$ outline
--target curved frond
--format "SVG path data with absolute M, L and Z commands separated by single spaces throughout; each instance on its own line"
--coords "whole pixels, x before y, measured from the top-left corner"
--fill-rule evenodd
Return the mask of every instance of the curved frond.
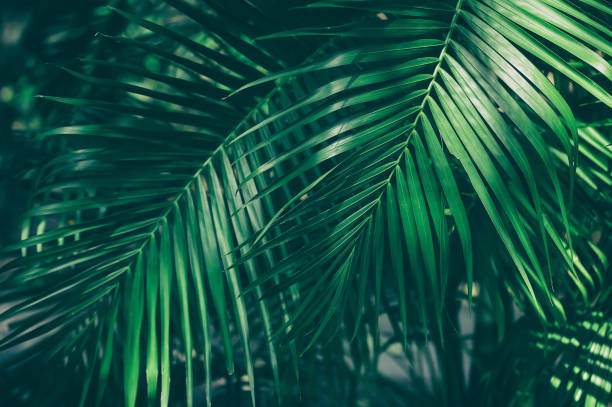
M 339 51 L 298 67 L 254 81 L 243 89 L 273 80 L 299 77 L 311 83 L 311 91 L 287 108 L 276 111 L 238 136 L 233 142 L 251 138 L 254 147 L 238 156 L 248 159 L 298 132 L 311 131 L 311 137 L 260 164 L 244 180 L 265 178 L 265 172 L 303 151 L 310 151 L 308 158 L 272 182 L 254 201 L 319 167 L 324 170 L 277 212 L 253 241 L 258 242 L 275 227 L 287 228 L 260 248 L 264 251 L 292 240 L 300 249 L 288 256 L 259 281 L 280 277 L 285 287 L 295 284 L 308 293 L 292 322 L 292 338 L 311 334 L 311 346 L 333 318 L 341 314 L 349 285 L 361 278 L 360 287 L 375 286 L 364 281 L 388 281 L 403 308 L 400 316 L 405 327 L 412 295 L 424 325 L 430 309 L 440 328 L 450 252 L 457 238 L 462 248 L 468 286 L 472 287 L 473 223 L 470 219 L 473 204 L 483 208 L 515 270 L 505 278 L 516 281 L 519 295 L 527 300 L 542 318 L 563 318 L 563 310 L 553 293 L 551 256 L 564 258 L 566 245 L 572 251 L 567 188 L 560 178 L 570 180 L 569 190 L 572 195 L 579 132 L 571 108 L 537 65 L 548 64 L 609 106 L 609 63 L 597 51 L 609 55 L 606 45 L 611 36 L 605 24 L 569 4 L 553 2 L 458 1 L 451 7 L 446 3 L 398 6 L 396 2 L 328 1 L 314 3 L 307 6 L 359 9 L 365 22 L 303 28 L 265 37 L 269 39 L 287 36 L 332 36 Z M 369 268 L 383 273 L 374 263 L 376 254 L 389 258 L 389 277 L 367 275 Z M 602 78 L 590 77 L 571 63 L 575 58 L 600 71 Z M 560 172 L 555 160 L 555 150 L 568 157 L 569 167 Z M 567 261 L 571 276 L 577 279 L 573 261 Z M 374 304 L 379 302 L 380 290 L 374 290 Z M 297 120 L 290 117 L 298 109 L 303 112 Z M 404 269 L 410 269 L 410 282 L 406 281 Z
M 263 325 L 276 391 L 281 396 L 275 345 L 266 339 L 271 335 L 271 315 L 265 300 L 252 301 L 241 295 L 244 279 L 232 265 L 237 262 L 234 251 L 253 231 L 252 220 L 241 216 L 238 222 L 229 216 L 234 209 L 236 183 L 223 143 L 244 120 L 266 104 L 244 95 L 230 103 L 220 99 L 242 82 L 280 66 L 279 61 L 244 39 L 222 29 L 220 22 L 200 14 L 185 2 L 174 0 L 171 4 L 215 34 L 202 41 L 119 10 L 114 10 L 131 22 L 156 34 L 150 38 L 141 34 L 138 38 L 106 37 L 110 45 L 131 50 L 137 62 L 141 51 L 146 52 L 148 65 L 143 67 L 130 61 L 84 60 L 83 70 L 64 69 L 79 81 L 114 92 L 114 101 L 45 96 L 100 118 L 42 132 L 38 138 L 65 137 L 73 147 L 48 163 L 38 174 L 35 204 L 26 215 L 22 241 L 4 250 L 21 249 L 23 256 L 2 267 L 6 275 L 4 301 L 13 305 L 0 316 L 15 326 L 0 342 L 4 350 L 34 339 L 41 345 L 57 347 L 57 352 L 45 355 L 43 346 L 32 346 L 26 359 L 23 354 L 5 364 L 14 370 L 31 358 L 44 356 L 49 361 L 88 354 L 88 341 L 75 341 L 96 334 L 103 353 L 84 362 L 88 386 L 94 375 L 98 377 L 98 394 L 89 394 L 86 385 L 79 403 L 101 403 L 112 365 L 122 365 L 126 405 L 133 406 L 140 396 L 169 405 L 175 341 L 179 340 L 185 366 L 185 392 L 188 405 L 193 404 L 195 350 L 203 356 L 208 405 L 212 398 L 212 330 L 222 338 L 228 375 L 233 373 L 236 357 L 241 357 L 255 404 L 252 338 L 249 333 L 250 306 L 256 304 Z M 234 348 L 233 337 L 237 334 L 243 347 L 238 353 Z M 252 264 L 246 266 L 249 278 L 258 279 Z M 147 392 L 140 385 L 144 373 Z M 180 327 L 180 335 L 176 338 L 174 326 Z

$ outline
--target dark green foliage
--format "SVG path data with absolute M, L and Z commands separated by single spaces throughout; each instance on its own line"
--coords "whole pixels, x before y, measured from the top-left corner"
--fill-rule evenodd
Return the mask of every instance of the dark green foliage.
M 13 258 L 2 269 L 0 321 L 10 327 L 0 339 L 6 398 L 14 405 L 320 405 L 607 405 L 610 398 L 610 226 L 612 67 L 612 5 L 597 0 L 456 0 L 429 2 L 382 0 L 324 0 L 315 2 L 167 0 L 146 6 L 129 3 L 107 11 L 126 27 L 97 34 L 91 49 L 58 69 L 68 89 L 46 92 L 42 99 L 62 105 L 63 123 L 49 119 L 32 141 L 53 146 L 49 158 L 35 167 L 31 205 L 24 213 L 22 239 L 4 249 Z M 50 374 L 62 379 L 52 386 L 45 381 Z M 393 357 L 402 371 L 392 372 Z

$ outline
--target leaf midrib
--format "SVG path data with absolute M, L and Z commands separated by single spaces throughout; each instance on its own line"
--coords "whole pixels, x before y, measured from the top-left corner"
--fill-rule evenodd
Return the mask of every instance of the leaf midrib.
M 134 258 L 138 258 L 149 243 L 161 224 L 166 223 L 168 218 L 181 199 L 197 179 L 219 154 L 223 152 L 229 140 L 236 134 L 236 130 L 242 127 L 251 118 L 254 113 L 271 100 L 281 90 L 281 87 L 276 87 L 264 98 L 239 122 L 225 139 L 210 155 L 200 166 L 197 170 L 187 181 L 185 185 L 168 204 L 163 213 L 159 216 L 142 244 L 134 252 Z M 389 175 L 385 182 L 385 185 L 389 184 L 392 180 L 398 166 L 406 151 L 405 149 L 410 141 L 419 120 L 424 114 L 424 109 L 431 95 L 431 91 L 434 85 L 441 66 L 445 58 L 447 49 L 452 37 L 462 5 L 464 0 L 458 0 L 449 27 L 444 43 L 422 102 L 419 108 L 419 112 L 409 127 L 413 129 L 404 141 L 404 147 L 398 157 L 390 171 Z M 314 53 L 309 59 L 313 58 L 317 55 L 325 50 L 333 40 L 327 43 Z M 375 201 L 377 202 L 375 206 L 379 205 L 386 189 L 382 188 L 382 192 Z M 370 222 L 372 216 L 372 210 L 368 216 Z M 132 267 L 132 260 L 128 267 Z
M 457 0 L 455 10 L 449 26 L 449 31 L 445 37 L 444 44 L 441 51 L 429 84 L 427 88 L 420 106 L 419 107 L 419 112 L 411 124 L 406 128 L 411 129 L 409 134 L 404 141 L 402 149 L 390 170 L 390 173 L 386 180 L 381 188 L 382 191 L 376 199 L 376 206 L 380 204 L 381 200 L 385 193 L 386 188 L 382 188 L 392 182 L 392 180 L 397 168 L 400 164 L 401 160 L 406 153 L 406 149 L 415 131 L 415 129 L 419 121 L 424 115 L 424 109 L 431 96 L 431 91 L 434 85 L 441 66 L 445 59 L 447 48 L 451 41 L 452 35 L 457 24 L 457 20 L 461 12 L 461 7 L 464 0 Z M 372 210 L 368 216 L 370 221 L 372 218 L 373 211 Z
M 259 102 L 248 112 L 243 119 L 234 126 L 232 131 L 228 135 L 220 144 L 200 166 L 197 170 L 187 181 L 183 189 L 178 192 L 173 200 L 168 201 L 168 205 L 164 212 L 157 217 L 157 220 L 139 248 L 135 250 L 135 259 L 140 255 L 162 223 L 166 222 L 173 209 L 177 206 L 180 200 L 201 174 L 212 162 L 219 153 L 223 152 L 232 138 L 239 134 L 238 130 L 248 122 L 253 116 L 253 114 L 269 103 L 274 96 L 284 89 L 280 86 L 276 86 Z M 311 55 L 307 60 L 312 60 L 320 54 L 325 52 L 334 42 L 332 39 L 324 44 Z M 296 78 L 292 78 L 284 84 L 293 82 Z M 128 267 L 132 267 L 133 259 Z

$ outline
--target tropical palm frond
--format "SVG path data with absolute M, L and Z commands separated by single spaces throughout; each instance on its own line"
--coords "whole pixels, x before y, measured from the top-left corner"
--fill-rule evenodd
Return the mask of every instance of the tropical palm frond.
M 606 283 L 607 274 L 609 249 L 603 237 L 609 235 L 610 226 L 608 212 L 606 203 L 610 192 L 610 171 L 607 164 L 610 152 L 609 146 L 612 135 L 604 120 L 592 123 L 578 123 L 578 163 L 576 175 L 577 196 L 581 197 L 575 201 L 575 214 L 572 218 L 570 225 L 574 238 L 573 257 L 570 252 L 568 245 L 563 242 L 555 243 L 561 251 L 565 250 L 567 262 L 573 261 L 578 278 L 574 275 L 572 279 L 575 286 L 584 303 L 592 303 L 600 294 Z M 551 150 L 560 166 L 568 166 L 568 156 L 553 147 Z
M 608 62 L 596 50 L 608 55 L 609 30 L 605 24 L 570 4 L 555 2 L 458 1 L 452 6 L 444 2 L 400 7 L 396 2 L 330 1 L 313 3 L 306 6 L 365 10 L 362 21 L 343 25 L 302 28 L 267 37 L 294 36 L 333 36 L 338 52 L 252 83 L 246 87 L 297 76 L 314 81 L 313 90 L 288 108 L 272 114 L 234 139 L 253 138 L 255 146 L 240 156 L 246 158 L 298 131 L 304 131 L 315 123 L 325 123 L 304 142 L 256 167 L 246 180 L 264 176 L 265 171 L 301 151 L 313 151 L 307 159 L 267 188 L 273 190 L 319 166 L 324 172 L 298 193 L 271 219 L 255 241 L 275 226 L 287 225 L 287 231 L 263 246 L 263 250 L 311 235 L 301 250 L 292 253 L 264 278 L 281 275 L 286 287 L 292 282 L 309 288 L 293 322 L 293 337 L 302 337 L 314 331 L 312 344 L 345 302 L 347 289 L 355 280 L 362 291 L 374 286 L 375 303 L 380 303 L 380 281 L 391 281 L 402 306 L 402 326 L 407 324 L 409 297 L 414 295 L 424 324 L 430 309 L 440 327 L 450 246 L 449 231 L 454 230 L 462 247 L 468 287 L 472 286 L 473 229 L 468 215 L 473 204 L 481 205 L 499 237 L 518 277 L 519 295 L 527 299 L 542 318 L 564 314 L 551 289 L 551 255 L 559 256 L 555 248 L 571 236 L 568 218 L 568 197 L 562 194 L 561 174 L 573 184 L 578 134 L 576 119 L 561 95 L 534 62 L 559 71 L 607 105 L 612 105 L 608 91 L 611 79 Z M 548 145 L 569 157 L 569 170 L 559 173 Z M 603 77 L 595 79 L 571 65 L 577 59 L 599 71 Z M 289 117 L 296 109 L 311 109 L 294 121 Z M 388 254 L 391 268 L 377 266 Z M 382 270 L 395 270 L 389 277 L 381 276 Z M 408 291 L 406 268 L 412 273 Z M 361 293 L 361 303 L 371 295 Z M 570 260 L 571 274 L 576 274 Z
M 248 218 L 231 219 L 237 185 L 222 144 L 249 112 L 262 108 L 252 96 L 241 97 L 230 104 L 220 99 L 240 84 L 279 66 L 280 58 L 270 56 L 187 3 L 169 2 L 212 33 L 204 44 L 165 27 L 123 11 L 116 12 L 159 37 L 137 34 L 139 38 L 105 37 L 115 46 L 124 47 L 139 59 L 138 51 L 146 51 L 148 67 L 125 61 L 85 59 L 84 64 L 94 70 L 93 74 L 64 69 L 77 79 L 114 92 L 114 100 L 44 97 L 86 111 L 88 121 L 43 132 L 38 138 L 68 137 L 75 147 L 49 162 L 38 174 L 35 205 L 26 215 L 22 242 L 5 249 L 20 249 L 24 255 L 3 267 L 6 275 L 4 301 L 13 304 L 1 317 L 14 325 L 10 334 L 2 338 L 2 349 L 10 348 L 37 337 L 42 339 L 16 360 L 17 365 L 40 355 L 51 343 L 58 351 L 44 356 L 49 360 L 71 356 L 77 361 L 97 334 L 96 346 L 103 347 L 100 361 L 96 356 L 82 365 L 86 381 L 80 403 L 101 403 L 111 364 L 123 358 L 125 405 L 134 405 L 138 396 L 141 366 L 146 369 L 146 394 L 149 399 L 160 397 L 162 405 L 168 405 L 175 324 L 180 327 L 183 355 L 203 354 L 208 404 L 211 400 L 211 324 L 222 339 L 228 373 L 234 371 L 234 335 L 239 333 L 250 389 L 254 389 L 253 365 L 247 299 L 241 295 L 241 278 L 232 264 L 236 263 L 234 247 L 243 243 L 254 227 Z M 192 358 L 185 355 L 187 401 L 191 406 L 194 388 Z M 276 351 L 272 343 L 263 338 L 274 374 L 276 392 L 280 394 Z M 261 323 L 268 334 L 271 329 L 270 312 L 264 301 L 257 301 Z M 88 388 L 94 374 L 98 377 L 98 395 L 88 395 Z M 250 277 L 257 279 L 252 263 L 246 266 Z M 112 76 L 101 76 L 97 71 L 113 72 Z M 116 335 L 124 339 L 118 345 Z

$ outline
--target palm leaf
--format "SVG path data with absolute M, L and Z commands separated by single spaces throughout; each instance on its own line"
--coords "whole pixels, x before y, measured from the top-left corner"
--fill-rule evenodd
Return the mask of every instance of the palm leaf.
M 97 147 L 74 149 L 51 161 L 38 176 L 38 189 L 45 199 L 28 212 L 29 223 L 41 225 L 60 216 L 67 219 L 66 224 L 48 231 L 38 227 L 38 233 L 7 249 L 38 247 L 37 253 L 15 260 L 3 268 L 11 277 L 4 283 L 6 288 L 31 285 L 30 298 L 11 294 L 4 299 L 17 303 L 1 315 L 5 321 L 27 313 L 32 314 L 1 342 L 4 349 L 34 337 L 42 337 L 62 343 L 78 319 L 93 318 L 94 323 L 80 327 L 76 332 L 105 329 L 106 344 L 100 365 L 97 404 L 101 402 L 110 364 L 118 361 L 114 355 L 115 318 L 106 324 L 98 315 L 112 304 L 120 304 L 125 314 L 118 317 L 126 324 L 121 328 L 126 405 L 134 405 L 138 397 L 141 353 L 146 352 L 147 399 L 160 397 L 162 406 L 169 402 L 173 324 L 181 326 L 184 355 L 191 355 L 193 346 L 204 350 L 208 403 L 211 403 L 210 303 L 215 311 L 215 325 L 223 338 L 228 372 L 234 370 L 233 329 L 239 330 L 250 387 L 254 389 L 253 364 L 247 316 L 247 299 L 241 296 L 241 278 L 235 269 L 225 270 L 234 262 L 234 239 L 250 232 L 251 223 L 231 224 L 225 189 L 231 188 L 233 175 L 224 154 L 223 142 L 239 124 L 245 109 L 258 109 L 252 98 L 242 98 L 244 105 L 231 105 L 218 99 L 232 89 L 226 86 L 244 80 L 261 68 L 251 60 L 276 68 L 278 63 L 244 40 L 221 33 L 219 24 L 194 14 L 198 23 L 214 25 L 217 35 L 244 54 L 226 55 L 217 51 L 221 43 L 210 39 L 207 46 L 161 26 L 118 11 L 123 16 L 203 56 L 206 62 L 196 63 L 182 55 L 183 50 L 167 51 L 145 39 L 110 38 L 118 45 L 143 50 L 167 64 L 167 74 L 109 61 L 86 60 L 85 64 L 113 69 L 124 79 L 106 78 L 66 70 L 77 78 L 94 85 L 126 92 L 121 103 L 84 99 L 46 97 L 78 108 L 103 110 L 120 124 L 77 124 L 43 132 L 39 137 L 72 136 L 89 137 Z M 187 403 L 191 405 L 193 398 L 192 357 L 185 357 Z M 133 83 L 129 74 L 143 75 L 153 81 L 153 89 Z M 278 371 L 274 344 L 268 346 L 279 393 Z M 141 347 L 144 313 L 148 315 L 148 343 Z M 269 311 L 264 301 L 256 301 L 269 330 Z M 36 321 L 44 324 L 30 334 L 27 325 Z M 201 330 L 191 328 L 193 318 L 199 319 Z M 176 8 L 194 11 L 181 2 L 175 2 Z M 176 298 L 180 306 L 178 315 L 172 312 Z M 82 346 L 69 351 L 76 356 L 84 350 Z M 93 372 L 95 357 L 84 368 Z M 203 332 L 203 343 L 193 343 L 199 336 L 196 332 Z M 107 149 L 111 142 L 118 143 L 119 148 Z M 234 317 L 228 314 L 228 306 L 234 310 Z M 200 74 L 216 81 L 201 80 Z M 49 320 L 49 308 L 56 317 Z
M 333 36 L 338 52 L 250 83 L 242 90 L 271 81 L 299 78 L 315 82 L 309 94 L 286 109 L 273 113 L 238 136 L 232 143 L 251 138 L 256 147 L 242 154 L 245 159 L 317 122 L 329 123 L 298 145 L 260 165 L 245 179 L 263 178 L 266 171 L 302 151 L 313 151 L 308 158 L 255 197 L 254 201 L 319 167 L 330 169 L 298 192 L 275 214 L 253 242 L 257 243 L 274 227 L 293 224 L 260 249 L 267 250 L 290 239 L 300 241 L 304 235 L 315 236 L 259 280 L 263 282 L 274 276 L 319 294 L 310 294 L 311 303 L 303 303 L 293 322 L 293 338 L 320 334 L 326 326 L 311 314 L 317 310 L 326 322 L 338 311 L 336 293 L 343 292 L 350 277 L 342 277 L 346 266 L 354 276 L 363 268 L 351 253 L 363 251 L 377 227 L 374 214 L 382 205 L 390 224 L 384 227 L 398 280 L 390 276 L 401 304 L 408 307 L 402 269 L 411 269 L 419 314 L 431 309 L 439 327 L 447 271 L 441 266 L 449 256 L 446 235 L 455 229 L 463 250 L 468 287 L 472 287 L 472 233 L 468 215 L 470 205 L 482 205 L 517 273 L 519 292 L 543 318 L 563 315 L 559 302 L 553 301 L 551 256 L 559 257 L 572 243 L 561 236 L 571 236 L 567 201 L 554 160 L 554 151 L 569 157 L 564 173 L 569 175 L 572 196 L 578 134 L 577 125 L 568 103 L 534 63 L 551 65 L 610 107 L 608 64 L 592 47 L 605 44 L 610 35 L 605 25 L 572 5 L 558 2 L 537 2 L 532 5 L 515 2 L 487 1 L 460 1 L 453 7 L 444 3 L 399 7 L 395 2 L 327 1 L 307 5 L 311 7 L 361 9 L 364 23 L 302 28 L 264 38 L 271 39 L 288 36 Z M 576 58 L 602 72 L 601 84 L 569 64 Z M 291 121 L 290 113 L 307 107 L 311 112 Z M 573 262 L 568 261 L 572 277 L 576 279 Z M 384 18 L 369 11 L 384 10 Z M 404 228 L 403 236 L 394 230 L 397 226 Z M 398 204 L 401 222 L 394 214 Z M 468 200 L 460 194 L 473 194 Z
M 522 405 L 530 396 L 533 403 L 542 402 L 564 405 L 583 405 L 606 406 L 610 399 L 609 363 L 610 359 L 610 326 L 601 313 L 594 312 L 586 315 L 580 315 L 574 323 L 562 326 L 553 326 L 546 332 L 529 329 L 526 321 L 518 325 L 516 333 L 509 340 L 516 341 L 517 350 L 508 361 L 513 367 L 506 372 L 515 372 L 507 375 L 495 370 L 489 380 L 488 386 L 495 386 L 495 390 L 489 390 L 491 400 L 501 399 L 511 394 L 509 405 Z M 528 397 L 530 387 L 535 391 Z

